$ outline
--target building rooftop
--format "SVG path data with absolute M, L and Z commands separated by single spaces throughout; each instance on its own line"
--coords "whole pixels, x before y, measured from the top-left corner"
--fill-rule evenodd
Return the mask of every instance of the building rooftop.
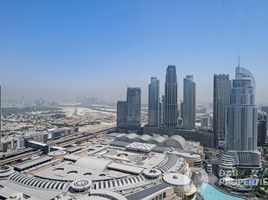
M 128 144 L 126 147 L 126 149 L 130 150 L 134 150 L 144 152 L 148 152 L 152 151 L 155 147 L 157 145 L 145 143 L 136 142 L 135 142 Z
M 82 150 L 69 152 L 60 150 L 48 153 L 48 155 L 44 156 L 19 164 L 15 166 L 20 173 L 12 171 L 10 167 L 6 169 L 11 171 L 7 176 L 0 180 L 0 197 L 7 198 L 16 193 L 22 193 L 29 199 L 48 199 L 69 200 L 72 196 L 76 199 L 92 199 L 96 200 L 113 199 L 123 200 L 130 199 L 141 199 L 163 190 L 164 191 L 169 190 L 173 187 L 188 185 L 191 183 L 191 169 L 187 163 L 185 158 L 197 156 L 184 151 L 180 148 L 172 147 L 180 145 L 187 146 L 187 142 L 179 137 L 164 137 L 156 135 L 152 136 L 146 135 L 140 136 L 133 133 L 129 137 L 125 134 L 121 135 L 116 134 L 92 138 L 88 141 L 79 145 L 72 145 Z M 122 138 L 130 141 L 121 141 Z M 170 195 L 174 195 L 174 191 L 172 191 Z M 172 173 L 175 171 L 179 173 Z
M 14 169 L 18 171 L 22 171 L 26 169 L 30 168 L 39 164 L 41 164 L 45 162 L 47 162 L 51 160 L 52 160 L 52 158 L 48 156 L 41 156 L 43 157 L 36 158 L 29 161 L 24 162 L 20 164 L 15 165 L 14 168 Z
M 108 169 L 110 169 L 114 170 L 128 173 L 133 174 L 139 174 L 145 169 L 143 168 L 142 168 L 134 166 L 124 164 L 116 163 L 110 163 L 112 164 L 108 165 Z
M 170 186 L 169 185 L 165 183 L 160 183 L 160 184 L 153 186 L 141 191 L 137 192 L 126 197 L 129 200 L 133 200 L 142 199 L 147 197 L 166 188 Z
M 191 179 L 188 177 L 184 175 L 177 173 L 168 173 L 163 176 L 163 180 L 167 183 L 175 186 L 187 186 L 191 183 Z

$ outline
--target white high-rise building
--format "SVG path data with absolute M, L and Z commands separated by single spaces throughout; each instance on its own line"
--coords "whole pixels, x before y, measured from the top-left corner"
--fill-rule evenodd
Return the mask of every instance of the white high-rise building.
M 226 150 L 248 151 L 257 150 L 257 109 L 255 105 L 255 80 L 252 74 L 245 68 L 237 67 L 236 70 L 236 77 L 232 83 L 231 93 L 230 104 L 227 108 L 226 121 Z
M 238 66 L 236 69 L 236 76 L 232 83 L 232 86 L 230 96 L 230 105 L 226 108 L 225 135 L 225 142 L 226 140 L 225 148 L 229 156 L 233 157 L 233 164 L 234 166 L 258 168 L 261 164 L 261 157 L 259 152 L 257 149 L 257 109 L 255 105 L 255 89 L 256 91 L 255 81 L 254 77 L 251 72 L 244 68 Z

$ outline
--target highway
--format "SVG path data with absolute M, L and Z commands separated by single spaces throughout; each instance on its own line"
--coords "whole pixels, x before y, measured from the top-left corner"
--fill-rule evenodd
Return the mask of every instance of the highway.
M 78 141 L 84 141 L 92 138 L 98 135 L 105 134 L 106 134 L 114 130 L 114 127 L 110 128 L 108 128 L 96 130 L 95 132 L 89 132 L 77 133 L 67 136 L 64 137 L 57 140 L 52 141 L 49 143 L 47 144 L 52 144 L 57 145 L 63 147 L 67 146 L 71 144 L 73 144 Z
M 34 148 L 31 152 L 27 152 L 23 154 L 18 155 L 10 158 L 6 158 L 6 159 L 0 161 L 0 166 L 3 166 L 4 165 L 16 163 L 22 160 L 22 159 L 29 158 L 34 155 L 39 155 L 43 152 L 40 150 L 34 150 Z
M 75 143 L 75 142 L 80 141 L 82 142 L 92 138 L 98 135 L 106 134 L 114 130 L 114 127 L 110 128 L 108 128 L 96 130 L 95 132 L 89 133 L 91 132 L 83 133 L 75 133 L 71 135 L 66 136 L 56 140 L 52 141 L 49 142 L 48 145 L 55 145 L 63 147 L 65 147 Z M 0 166 L 16 163 L 22 160 L 22 159 L 26 159 L 29 158 L 34 155 L 41 155 L 43 152 L 40 150 L 32 148 L 26 148 L 24 149 L 23 149 L 5 154 L 5 158 L 2 157 L 0 161 Z
M 2 157 L 9 158 L 22 154 L 23 154 L 30 151 L 34 150 L 35 149 L 28 147 L 30 148 L 25 148 L 10 152 L 6 153 L 1 153 L 1 160 L 4 158 Z

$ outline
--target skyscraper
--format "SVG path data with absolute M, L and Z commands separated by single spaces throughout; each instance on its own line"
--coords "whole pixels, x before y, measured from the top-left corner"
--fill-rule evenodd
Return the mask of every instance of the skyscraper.
M 165 91 L 164 110 L 164 125 L 168 127 L 173 127 L 177 126 L 177 112 L 178 108 L 177 101 L 177 93 L 178 87 L 177 80 L 176 69 L 175 65 L 170 65 L 167 67 L 166 74 Z
M 129 130 L 137 131 L 140 129 L 141 123 L 141 89 L 139 88 L 134 88 L 136 87 L 130 88 L 131 87 L 127 88 L 127 120 L 126 122 L 128 131 Z
M 257 109 L 255 105 L 255 81 L 254 77 L 251 72 L 244 68 L 243 69 L 239 65 L 236 69 L 236 78 L 233 80 L 230 97 L 230 104 L 226 110 L 226 130 L 225 128 L 226 136 L 226 150 L 236 154 L 236 165 L 251 166 L 260 166 L 261 162 L 260 154 L 257 149 Z
M 255 150 L 257 146 L 257 110 L 255 106 L 255 80 L 252 74 L 245 68 L 237 67 L 236 70 L 236 77 L 233 81 L 231 92 L 230 104 L 227 108 L 226 135 L 226 146 L 227 150 L 242 150 L 244 151 Z
M 131 87 L 127 88 L 127 101 L 118 101 L 117 104 L 117 129 L 119 132 L 124 131 L 124 132 L 129 130 L 130 131 L 138 132 L 140 130 L 141 122 L 141 89 L 139 88 L 129 88 Z
M 127 102 L 125 101 L 118 101 L 117 104 L 117 131 L 119 132 L 124 131 L 122 132 L 126 131 L 127 126 L 126 122 L 127 118 Z
M 159 126 L 160 116 L 160 109 L 159 84 L 159 80 L 155 77 L 151 77 L 151 82 L 149 85 L 148 102 L 148 125 L 151 126 Z
M 267 114 L 264 112 L 259 112 L 258 115 L 258 139 L 257 144 L 258 146 L 262 146 L 266 143 L 267 133 Z
M 179 104 L 180 107 L 179 116 L 182 120 L 183 114 L 183 101 L 180 101 L 180 106 Z
M 159 116 L 160 120 L 159 121 L 161 122 L 159 122 L 162 127 L 164 124 L 164 102 L 165 98 L 163 94 L 161 97 L 160 108 L 160 115 L 159 113 L 160 117 Z
M 196 106 L 196 85 L 194 81 L 193 80 L 193 76 L 191 75 L 187 75 L 185 79 L 184 77 L 183 96 L 183 117 L 182 115 L 183 121 L 183 127 L 186 129 L 193 129 L 195 128 L 195 124 Z
M 213 123 L 214 139 L 214 143 L 215 147 L 219 147 L 219 146 L 223 147 L 225 146 L 221 145 L 225 139 L 225 111 L 226 107 L 230 104 L 230 96 L 231 82 L 229 79 L 229 75 L 227 74 L 221 74 L 217 75 L 214 75 L 214 79 L 213 98 Z

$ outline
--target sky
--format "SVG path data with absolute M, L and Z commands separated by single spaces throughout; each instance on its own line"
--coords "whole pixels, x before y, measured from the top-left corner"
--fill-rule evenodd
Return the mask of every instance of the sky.
M 151 76 L 157 76 L 160 80 L 162 94 L 164 86 L 166 66 L 170 64 L 176 65 L 177 70 L 179 93 L 179 99 L 182 99 L 183 76 L 192 74 L 197 85 L 197 104 L 212 103 L 213 85 L 213 74 L 228 73 L 233 79 L 238 55 L 241 59 L 241 66 L 250 70 L 255 76 L 257 88 L 256 100 L 258 104 L 268 104 L 268 86 L 267 82 L 268 70 L 268 1 L 264 0 L 132 0 L 39 0 L 0 0 L 0 82 L 3 92 L 3 98 L 17 98 L 23 95 L 27 98 L 43 98 L 60 101 L 72 101 L 79 95 L 91 96 L 110 101 L 125 100 L 127 87 L 142 87 L 142 102 L 147 103 L 148 84 Z

